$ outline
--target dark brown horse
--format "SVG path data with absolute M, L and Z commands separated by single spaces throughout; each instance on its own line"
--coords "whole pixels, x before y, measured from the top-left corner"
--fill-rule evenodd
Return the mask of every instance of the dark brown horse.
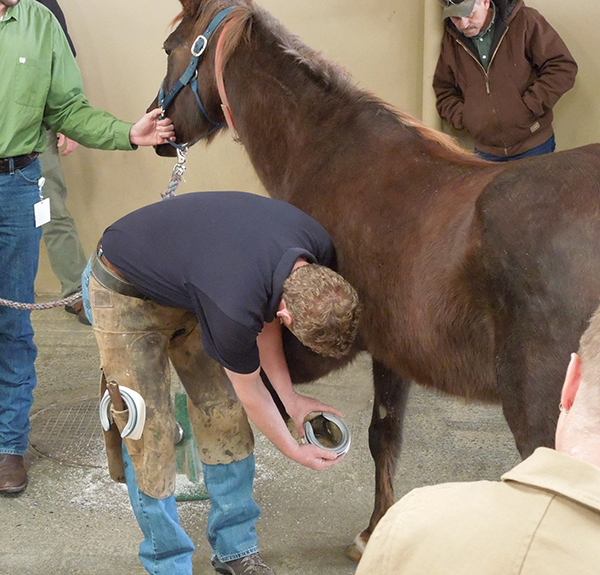
M 221 104 L 227 104 L 232 123 L 266 189 L 273 196 L 291 202 L 321 222 L 335 240 L 340 271 L 357 289 L 365 306 L 358 349 L 367 350 L 373 358 L 375 401 L 368 439 L 376 467 L 376 501 L 370 524 L 357 541 L 358 548 L 393 501 L 392 483 L 402 437 L 402 422 L 410 381 L 473 400 L 500 403 L 521 455 L 526 456 L 539 445 L 552 446 L 562 380 L 568 360 L 598 303 L 600 292 L 600 146 L 591 146 L 508 164 L 490 164 L 460 150 L 452 141 L 354 85 L 343 72 L 289 34 L 274 18 L 248 0 L 184 0 L 180 23 L 164 44 L 169 60 L 163 91 L 168 93 L 189 65 L 191 46 L 223 8 L 232 7 L 207 42 L 196 43 L 198 86 L 187 85 L 168 99 L 168 114 L 175 124 L 178 142 L 195 142 L 227 120 Z M 341 365 L 312 355 L 289 338 L 285 347 L 295 382 L 314 379 Z M 165 144 L 156 150 L 162 155 L 173 155 L 174 149 Z M 197 90 L 205 111 L 199 109 L 193 89 Z

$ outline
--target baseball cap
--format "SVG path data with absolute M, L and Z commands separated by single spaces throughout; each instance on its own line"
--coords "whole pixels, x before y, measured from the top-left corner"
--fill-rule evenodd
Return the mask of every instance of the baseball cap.
M 469 16 L 473 11 L 476 0 L 439 0 L 439 1 L 443 8 L 442 18 L 445 19 L 451 17 L 455 17 L 464 18 Z

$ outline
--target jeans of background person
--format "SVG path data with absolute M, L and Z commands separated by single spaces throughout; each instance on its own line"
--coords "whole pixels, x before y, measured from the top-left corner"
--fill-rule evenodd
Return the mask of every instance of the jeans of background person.
M 41 175 L 40 163 L 36 160 L 26 168 L 10 173 L 0 173 L 0 298 L 29 303 L 34 303 L 34 282 L 38 265 L 41 228 L 35 226 L 34 204 L 39 201 L 38 181 Z M 37 352 L 33 340 L 33 332 L 29 311 L 0 306 L 0 454 L 23 455 L 27 449 L 30 426 L 29 413 L 33 400 L 33 390 L 36 384 L 36 376 L 34 364 Z
M 554 152 L 556 148 L 555 136 L 553 135 L 550 139 L 526 152 L 512 156 L 496 156 L 479 151 L 475 149 L 474 152 L 483 159 L 496 162 L 503 162 L 512 161 L 529 157 L 542 155 Z
M 223 562 L 231 561 L 258 552 L 258 540 L 254 525 L 260 516 L 260 509 L 253 499 L 253 480 L 255 472 L 255 462 L 253 454 L 243 459 L 226 464 L 210 465 L 203 463 L 204 482 L 210 496 L 211 508 L 207 522 L 207 536 L 213 555 Z M 148 496 L 138 489 L 131 460 L 123 445 L 123 458 L 126 465 L 125 474 L 133 509 L 146 540 L 140 545 L 139 557 L 146 569 L 157 575 L 176 573 L 185 575 L 186 571 L 168 571 L 176 560 L 180 566 L 185 562 L 186 549 L 192 544 L 186 542 L 187 536 L 179 524 L 174 496 L 158 499 Z M 89 292 L 91 260 L 82 274 L 82 289 L 84 310 L 91 323 L 92 316 Z M 193 552 L 193 544 L 189 556 Z
M 87 259 L 81 246 L 75 222 L 66 205 L 67 190 L 61 166 L 56 134 L 50 130 L 46 130 L 47 148 L 40 156 L 42 173 L 46 181 L 44 187 L 44 196 L 50 198 L 51 208 L 51 221 L 44 225 L 42 230 L 50 264 L 55 275 L 61 283 L 61 297 L 66 297 L 81 290 L 81 274 L 86 265 Z

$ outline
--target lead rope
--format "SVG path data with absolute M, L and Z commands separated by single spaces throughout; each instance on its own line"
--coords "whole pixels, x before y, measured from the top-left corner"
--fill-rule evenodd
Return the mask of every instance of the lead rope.
M 0 306 L 10 307 L 11 308 L 21 310 L 39 310 L 48 309 L 65 306 L 80 300 L 82 296 L 82 292 L 78 292 L 66 298 L 59 300 L 41 303 L 34 303 L 34 304 L 18 302 L 1 298 L 0 299 Z
M 167 189 L 161 194 L 162 200 L 175 196 L 175 191 L 183 179 L 183 175 L 186 169 L 185 165 L 189 148 L 186 144 L 175 146 L 177 151 L 177 162 L 173 169 L 171 177 Z
M 80 291 L 62 299 L 48 302 L 38 303 L 26 303 L 0 298 L 0 306 L 7 307 L 19 310 L 43 310 L 67 306 L 82 299 L 82 292 Z M 183 175 L 186 169 L 185 163 L 186 163 L 189 146 L 185 145 L 175 145 L 177 152 L 177 162 L 173 169 L 169 183 L 166 190 L 161 193 L 161 198 L 164 200 L 175 196 L 175 191 L 183 180 Z

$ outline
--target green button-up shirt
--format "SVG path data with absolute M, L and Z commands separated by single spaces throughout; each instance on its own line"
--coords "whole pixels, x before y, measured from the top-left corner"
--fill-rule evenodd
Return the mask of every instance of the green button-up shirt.
M 45 147 L 45 123 L 55 132 L 61 133 L 87 147 L 114 150 L 130 150 L 134 148 L 129 140 L 129 132 L 132 124 L 121 121 L 108 113 L 92 107 L 84 95 L 81 75 L 59 23 L 49 10 L 34 0 L 21 0 L 16 6 L 8 8 L 0 22 L 0 158 L 43 151 Z
M 495 4 L 491 1 L 490 5 L 493 12 L 491 21 L 487 28 L 472 39 L 478 51 L 480 63 L 481 63 L 487 72 L 490 64 L 490 59 L 492 56 L 491 51 L 491 47 L 494 34 L 496 17 L 496 12 L 497 12 Z

